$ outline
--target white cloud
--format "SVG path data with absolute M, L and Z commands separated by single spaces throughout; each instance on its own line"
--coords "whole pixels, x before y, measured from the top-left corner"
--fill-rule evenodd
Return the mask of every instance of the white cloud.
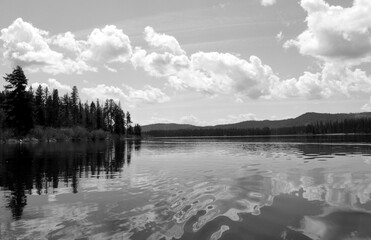
M 329 98 L 335 96 L 349 97 L 358 96 L 361 94 L 369 94 L 371 91 L 371 78 L 363 71 L 359 69 L 353 70 L 349 67 L 337 64 L 325 63 L 321 72 L 316 73 L 304 72 L 304 74 L 298 78 L 290 79 L 282 81 L 274 88 L 273 94 L 276 96 L 285 97 L 304 97 L 310 99 L 316 99 Z
M 234 94 L 237 102 L 242 102 L 244 98 L 256 99 L 259 98 L 284 98 L 295 97 L 313 99 L 329 98 L 335 96 L 350 97 L 371 91 L 371 78 L 362 70 L 349 66 L 335 62 L 327 62 L 323 63 L 321 71 L 315 73 L 305 72 L 300 77 L 291 79 L 280 79 L 268 65 L 263 64 L 261 60 L 256 56 L 252 56 L 247 60 L 241 58 L 228 53 L 208 52 L 197 52 L 189 56 L 185 53 L 180 55 L 173 54 L 172 52 L 149 52 L 140 48 L 136 48 L 131 61 L 135 68 L 143 68 L 146 72 L 152 76 L 166 79 L 170 86 L 178 90 L 194 90 L 212 96 L 219 94 Z M 278 36 L 282 37 L 281 32 Z
M 227 118 L 222 118 L 218 119 L 213 122 L 214 125 L 225 124 L 236 123 L 244 121 L 257 120 L 257 118 L 255 114 L 251 113 L 247 113 L 245 114 L 236 114 L 238 115 L 231 114 L 226 117 Z
M 278 33 L 277 34 L 275 37 L 278 42 L 281 42 L 283 40 L 284 36 L 282 31 L 281 31 Z
M 195 125 L 198 126 L 202 126 L 208 124 L 204 121 L 202 121 L 193 115 L 192 114 L 190 115 L 181 117 L 180 119 L 180 123 L 185 124 Z
M 118 87 L 112 86 L 108 86 L 104 84 L 100 84 L 95 87 L 91 88 L 83 88 L 81 92 L 87 96 L 90 100 L 98 99 L 103 100 L 108 99 L 112 99 L 115 101 L 122 101 L 126 104 L 131 107 L 135 106 L 139 104 L 146 104 L 161 103 L 169 101 L 169 97 L 159 89 L 146 85 L 143 90 L 139 90 L 123 85 L 124 90 Z
M 17 18 L 8 28 L 1 29 L 0 39 L 3 43 L 3 59 L 14 65 L 20 65 L 31 71 L 42 71 L 53 74 L 66 73 L 80 73 L 84 71 L 95 71 L 95 69 L 89 66 L 85 62 L 78 60 L 74 60 L 67 58 L 61 53 L 51 49 L 48 43 L 49 41 L 48 32 L 38 29 L 31 24 L 22 20 L 21 18 Z
M 307 13 L 307 29 L 296 38 L 288 41 L 283 45 L 286 47 L 294 46 L 298 48 L 301 54 L 315 57 L 325 61 L 338 62 L 349 64 L 358 64 L 362 62 L 371 62 L 371 13 L 371 1 L 363 0 L 354 0 L 352 7 L 345 8 L 338 6 L 332 6 L 322 0 L 301 0 L 301 6 Z
M 371 111 L 371 98 L 370 96 L 370 101 L 362 106 L 361 109 L 361 110 L 366 111 Z
M 101 100 L 112 99 L 116 101 L 120 101 L 120 99 L 125 99 L 126 101 L 127 95 L 121 90 L 123 89 L 113 86 L 108 86 L 104 84 L 100 84 L 95 87 L 89 88 L 82 88 L 81 92 L 87 96 L 90 100 L 100 99 Z
M 117 71 L 117 69 L 112 68 L 107 65 L 104 65 L 104 66 L 108 71 L 116 73 Z
M 49 41 L 52 44 L 56 45 L 60 47 L 68 50 L 72 52 L 77 53 L 81 52 L 81 48 L 83 47 L 84 43 L 83 41 L 77 41 L 75 38 L 74 34 L 70 32 L 67 32 L 63 34 L 59 34 L 55 36 L 52 36 Z
M 85 60 L 91 60 L 105 62 L 109 63 L 112 62 L 125 62 L 129 60 L 132 54 L 132 49 L 130 41 L 128 36 L 124 34 L 122 30 L 117 28 L 113 25 L 108 25 L 101 29 L 94 29 L 88 38 L 86 42 L 87 48 L 81 54 L 81 58 Z
M 171 86 L 177 89 L 191 89 L 208 95 L 223 94 L 235 94 L 247 96 L 251 98 L 257 98 L 269 95 L 272 83 L 278 80 L 269 66 L 262 64 L 261 59 L 252 55 L 248 61 L 239 58 L 231 54 L 214 52 L 202 52 L 194 53 L 189 57 L 186 55 L 175 55 L 169 52 L 161 53 L 154 52 L 148 53 L 142 49 L 136 49 L 132 61 L 133 64 L 136 68 L 141 67 L 152 76 L 167 78 Z
M 63 84 L 58 81 L 55 79 L 49 78 L 51 79 L 48 79 L 49 86 L 54 89 L 62 90 L 63 91 L 68 92 L 72 91 L 72 87 L 68 85 Z
M 50 94 L 53 89 L 57 89 L 59 92 L 60 93 L 69 93 L 72 89 L 72 87 L 61 83 L 55 79 L 50 78 L 49 80 L 48 78 L 48 83 L 41 83 L 37 82 L 30 84 L 30 85 L 35 92 L 39 85 L 41 85 L 44 90 L 47 86 L 48 90 L 49 88 Z
M 12 65 L 20 65 L 28 70 L 32 72 L 38 72 L 40 71 L 52 74 L 58 74 L 63 73 L 68 74 L 77 73 L 79 74 L 86 71 L 97 71 L 97 67 L 90 66 L 93 64 L 99 64 L 109 70 L 113 68 L 107 68 L 106 63 L 117 62 L 123 63 L 131 59 L 132 51 L 132 47 L 128 36 L 124 34 L 122 30 L 112 25 L 108 25 L 101 29 L 94 29 L 86 40 L 77 40 L 72 32 L 68 32 L 52 36 L 46 31 L 38 29 L 31 24 L 18 18 L 8 27 L 1 30 L 0 40 L 3 47 L 3 58 Z
M 276 0 L 261 0 L 261 5 L 264 6 L 270 6 L 275 4 L 276 2 Z
M 148 85 L 144 85 L 144 89 L 139 89 L 137 90 L 125 85 L 124 86 L 128 91 L 128 100 L 139 103 L 163 103 L 169 101 L 170 99 L 166 94 L 159 89 Z
M 30 84 L 30 85 L 35 93 L 36 90 L 39 86 L 40 84 L 44 90 L 46 87 L 49 88 L 48 84 L 44 83 L 35 82 L 35 83 Z
M 156 32 L 155 32 L 153 28 L 149 26 L 147 26 L 144 31 L 145 35 L 145 39 L 148 43 L 151 46 L 171 51 L 172 54 L 179 55 L 185 54 L 185 51 L 181 48 L 179 43 L 176 39 L 175 37 L 164 34 L 160 34 Z

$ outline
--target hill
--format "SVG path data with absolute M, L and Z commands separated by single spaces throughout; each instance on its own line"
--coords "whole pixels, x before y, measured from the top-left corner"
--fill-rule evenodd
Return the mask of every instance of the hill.
M 188 124 L 162 123 L 146 125 L 142 126 L 142 131 L 145 132 L 160 130 L 182 130 L 205 129 L 238 129 L 257 128 L 261 128 L 268 127 L 272 129 L 279 128 L 301 126 L 305 126 L 309 124 L 314 124 L 317 122 L 329 122 L 342 121 L 346 119 L 371 118 L 371 112 L 353 113 L 339 113 L 335 114 L 323 113 L 318 113 L 311 112 L 298 116 L 297 118 L 293 118 L 281 120 L 273 120 L 251 121 L 245 121 L 237 123 L 211 126 L 196 126 Z

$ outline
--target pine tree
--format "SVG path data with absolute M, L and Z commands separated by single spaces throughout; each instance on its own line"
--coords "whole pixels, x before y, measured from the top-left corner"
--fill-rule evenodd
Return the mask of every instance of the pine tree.
M 52 95 L 48 95 L 47 100 L 46 98 L 45 109 L 45 126 L 52 126 L 53 124 L 53 102 Z
M 91 129 L 97 129 L 97 109 L 93 101 L 92 101 L 90 105 L 89 113 L 90 117 L 90 122 L 91 126 L 90 124 Z
M 11 74 L 7 74 L 4 78 L 9 84 L 5 86 L 7 93 L 5 104 L 6 123 L 8 127 L 14 129 L 16 135 L 20 136 L 25 134 L 33 127 L 32 108 L 32 97 L 26 90 L 26 88 L 28 81 L 21 67 L 17 66 Z
M 60 113 L 60 102 L 59 98 L 58 91 L 57 89 L 53 89 L 52 96 L 52 126 L 55 127 L 60 127 L 61 122 L 59 117 Z
M 36 90 L 34 103 L 35 113 L 35 124 L 38 125 L 44 126 L 45 124 L 45 106 L 44 91 L 41 85 L 40 84 Z
M 78 90 L 76 86 L 73 86 L 71 94 L 71 100 L 70 104 L 71 108 L 72 124 L 75 125 L 77 125 L 79 121 L 79 111 L 78 100 L 79 102 Z
M 96 117 L 97 129 L 104 129 L 103 113 L 103 111 L 100 105 L 99 100 L 97 100 L 97 104 Z

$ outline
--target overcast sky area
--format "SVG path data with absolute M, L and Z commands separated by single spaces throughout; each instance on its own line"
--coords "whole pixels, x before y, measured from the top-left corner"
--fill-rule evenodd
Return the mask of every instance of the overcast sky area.
M 143 124 L 163 122 L 186 123 L 200 125 L 211 125 L 255 119 L 282 119 L 297 116 L 306 112 L 319 112 L 340 113 L 371 111 L 371 1 L 367 0 L 217 0 L 190 0 L 186 1 L 172 0 L 113 0 L 109 1 L 75 0 L 56 1 L 52 0 L 0 0 L 0 30 L 0 76 L 10 73 L 17 64 L 23 67 L 31 85 L 35 86 L 39 84 L 58 89 L 61 94 L 69 92 L 72 86 L 77 86 L 82 101 L 111 98 L 120 102 L 124 109 L 131 112 L 134 121 Z M 6 85 L 1 77 L 0 86 Z

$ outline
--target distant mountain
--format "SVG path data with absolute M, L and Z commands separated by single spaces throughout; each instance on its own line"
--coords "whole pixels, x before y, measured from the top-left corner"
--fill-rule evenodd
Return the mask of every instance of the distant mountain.
M 146 125 L 142 126 L 142 131 L 147 132 L 155 130 L 177 130 L 207 128 L 230 129 L 238 129 L 257 128 L 261 128 L 268 127 L 272 129 L 275 128 L 292 127 L 297 126 L 304 126 L 309 124 L 318 122 L 341 121 L 347 119 L 367 118 L 371 118 L 371 112 L 355 113 L 337 113 L 339 114 L 320 113 L 308 112 L 296 118 L 293 118 L 281 120 L 273 120 L 251 121 L 245 121 L 237 123 L 212 126 L 196 126 L 188 124 L 162 123 Z
M 142 132 L 146 132 L 156 130 L 171 130 L 188 129 L 192 129 L 201 128 L 196 126 L 188 124 L 184 124 L 168 123 L 156 123 L 158 124 L 154 124 L 146 125 L 142 126 Z

